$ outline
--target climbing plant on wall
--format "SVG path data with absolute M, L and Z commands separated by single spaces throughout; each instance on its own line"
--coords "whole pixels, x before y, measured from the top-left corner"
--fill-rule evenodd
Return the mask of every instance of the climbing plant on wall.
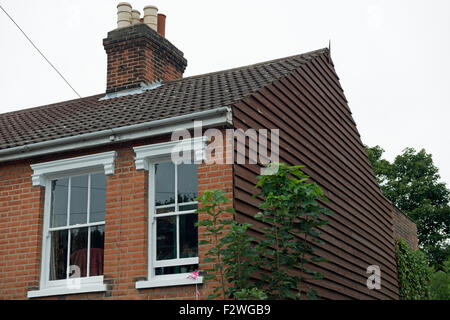
M 424 300 L 430 297 L 429 291 L 430 271 L 426 254 L 419 250 L 413 251 L 404 240 L 400 239 L 396 243 L 396 250 L 399 285 L 400 299 L 405 300 Z

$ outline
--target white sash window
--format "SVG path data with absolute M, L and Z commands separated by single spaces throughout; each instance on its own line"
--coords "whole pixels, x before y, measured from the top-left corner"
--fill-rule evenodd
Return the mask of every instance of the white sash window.
M 171 156 L 173 148 L 177 146 L 177 142 L 172 142 L 135 148 L 136 156 L 136 164 L 138 169 L 145 169 L 149 171 L 149 260 L 148 281 L 139 281 L 136 285 L 137 289 L 156 287 L 194 284 L 202 281 L 201 276 L 196 280 L 189 278 L 189 274 L 198 270 L 199 259 L 198 254 L 198 231 L 195 225 L 198 220 L 197 210 L 199 205 L 196 200 L 198 193 L 198 162 L 203 159 L 205 144 L 203 138 L 182 141 L 184 151 L 192 152 L 192 163 L 173 162 Z
M 34 186 L 45 186 L 45 200 L 43 230 L 42 256 L 40 290 L 28 292 L 28 298 L 58 295 L 105 291 L 106 287 L 103 283 L 103 269 L 105 226 L 106 176 L 114 173 L 115 152 L 105 153 L 32 165 Z

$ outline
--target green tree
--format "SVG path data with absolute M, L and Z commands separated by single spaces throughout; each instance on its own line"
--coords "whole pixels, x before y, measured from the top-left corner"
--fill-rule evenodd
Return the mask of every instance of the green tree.
M 306 275 L 316 279 L 321 279 L 322 275 L 306 267 L 313 262 L 320 262 L 325 260 L 316 254 L 313 243 L 320 243 L 318 228 L 329 222 L 323 218 L 323 214 L 329 215 L 330 213 L 327 209 L 323 208 L 319 201 L 327 201 L 321 188 L 315 183 L 309 182 L 309 177 L 300 170 L 300 166 L 288 166 L 284 164 L 273 164 L 279 167 L 277 173 L 258 177 L 258 182 L 256 187 L 260 188 L 260 192 L 257 196 L 264 200 L 260 205 L 261 212 L 254 217 L 268 225 L 264 230 L 264 238 L 259 243 L 262 265 L 264 270 L 261 275 L 264 289 L 270 299 L 301 299 L 301 294 L 294 294 L 297 292 L 307 291 L 301 287 Z M 308 298 L 312 299 L 316 297 L 315 291 L 309 287 Z M 293 268 L 300 272 L 292 273 Z
M 206 281 L 215 280 L 219 283 L 214 289 L 212 294 L 207 297 L 209 299 L 214 299 L 222 296 L 223 300 L 227 298 L 227 283 L 225 275 L 225 266 L 223 260 L 223 253 L 224 245 L 222 240 L 227 226 L 231 226 L 233 221 L 227 217 L 235 211 L 231 208 L 226 209 L 227 204 L 231 202 L 222 190 L 208 191 L 201 196 L 195 199 L 202 205 L 197 211 L 198 214 L 204 214 L 205 218 L 199 221 L 196 225 L 198 227 L 205 227 L 206 231 L 206 240 L 201 240 L 198 245 L 209 245 L 210 247 L 205 255 L 204 262 L 213 264 L 211 269 L 201 270 L 206 273 L 204 277 Z
M 412 148 L 406 148 L 402 154 L 397 156 L 387 172 L 388 181 L 382 188 L 384 193 L 399 209 L 408 213 L 426 204 L 436 207 L 447 205 L 450 199 L 450 192 L 446 187 L 445 183 L 439 182 L 440 177 L 438 173 L 438 168 L 434 165 L 431 154 L 427 154 L 424 149 L 418 152 Z
M 239 300 L 263 300 L 267 298 L 264 292 L 255 287 L 255 283 L 250 280 L 259 267 L 258 258 L 257 247 L 252 244 L 255 240 L 247 231 L 251 224 L 243 224 L 233 221 L 227 233 L 222 240 L 224 246 L 222 251 L 223 261 L 225 268 L 225 277 L 228 283 L 227 290 L 227 295 L 231 298 Z
M 417 222 L 419 243 L 428 256 L 433 266 L 442 267 L 442 262 L 448 257 L 450 232 L 450 193 L 445 184 L 439 181 L 440 177 L 438 172 L 438 168 L 434 165 L 431 154 L 427 154 L 424 149 L 417 152 L 414 148 L 406 148 L 402 154 L 397 156 L 392 163 L 382 158 L 384 151 L 381 147 L 377 146 L 370 148 L 366 146 L 367 153 L 382 191 L 385 196 L 402 211 Z
M 430 288 L 430 298 L 434 300 L 450 300 L 450 257 L 445 261 L 444 261 L 442 270 L 435 272 L 431 273 Z
M 322 275 L 310 269 L 308 265 L 326 260 L 315 254 L 314 243 L 321 243 L 317 228 L 329 223 L 321 216 L 332 214 L 320 205 L 319 201 L 327 201 L 321 188 L 315 183 L 309 182 L 309 177 L 300 170 L 300 166 L 290 167 L 284 164 L 276 164 L 277 172 L 272 175 L 258 177 L 257 187 L 260 191 L 259 197 L 263 200 L 260 206 L 261 211 L 254 217 L 266 224 L 262 239 L 256 239 L 250 236 L 248 230 L 251 225 L 238 223 L 233 209 L 229 207 L 230 201 L 222 190 L 206 191 L 196 199 L 201 205 L 197 212 L 203 214 L 196 226 L 204 227 L 204 235 L 207 240 L 200 241 L 199 245 L 206 245 L 208 249 L 203 262 L 211 263 L 211 267 L 205 271 L 205 281 L 214 280 L 212 293 L 207 299 L 219 298 L 245 300 L 286 299 L 301 299 L 301 292 L 306 290 L 300 286 L 308 274 L 310 278 L 321 279 Z M 309 299 L 316 298 L 316 292 L 310 287 L 307 295 Z
M 386 160 L 382 159 L 382 156 L 385 151 L 379 146 L 377 146 L 370 148 L 366 146 L 366 152 L 373 167 L 378 182 L 380 186 L 385 184 L 388 180 L 390 168 L 390 163 Z
M 197 223 L 197 226 L 205 227 L 206 231 L 205 236 L 208 240 L 202 240 L 199 245 L 210 245 L 210 249 L 206 252 L 204 261 L 207 263 L 213 263 L 212 268 L 202 271 L 206 273 L 204 277 L 206 281 L 212 280 L 216 280 L 216 284 L 211 295 L 206 298 L 213 299 L 221 297 L 224 299 L 251 300 L 263 300 L 267 298 L 266 294 L 251 282 L 252 275 L 259 269 L 257 249 L 252 243 L 256 240 L 248 235 L 247 229 L 252 225 L 248 224 L 240 224 L 229 215 L 236 214 L 232 208 L 225 209 L 231 201 L 222 190 L 208 190 L 201 196 L 196 199 L 202 206 L 196 211 L 203 214 L 204 218 Z

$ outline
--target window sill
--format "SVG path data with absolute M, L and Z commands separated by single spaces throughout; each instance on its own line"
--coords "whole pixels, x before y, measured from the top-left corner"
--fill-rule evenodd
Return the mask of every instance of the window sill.
M 87 293 L 102 292 L 106 291 L 106 285 L 102 284 L 91 284 L 87 285 L 82 285 L 78 288 L 60 287 L 51 287 L 40 290 L 34 291 L 29 291 L 26 296 L 31 299 L 32 298 L 36 298 L 54 296 L 65 295 L 80 294 Z
M 136 289 L 145 289 L 163 287 L 179 286 L 192 285 L 198 285 L 203 283 L 203 277 L 199 277 L 196 279 L 188 278 L 189 274 L 180 274 L 182 275 L 177 275 L 157 276 L 152 279 L 148 281 L 140 281 L 136 282 Z

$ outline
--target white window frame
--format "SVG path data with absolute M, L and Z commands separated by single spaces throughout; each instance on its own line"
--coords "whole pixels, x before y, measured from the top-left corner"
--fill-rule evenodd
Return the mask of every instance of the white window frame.
M 50 236 L 50 217 L 52 201 L 52 196 L 51 187 L 54 180 L 104 172 L 106 176 L 114 174 L 116 151 L 103 153 L 49 162 L 39 164 L 31 165 L 33 172 L 32 178 L 33 186 L 41 186 L 45 187 L 45 196 L 41 262 L 40 289 L 35 291 L 29 291 L 27 295 L 30 298 L 36 298 L 40 297 L 106 291 L 106 286 L 103 282 L 103 276 L 99 276 L 73 279 L 69 279 L 50 281 L 49 275 L 51 243 Z M 88 226 L 93 226 L 97 223 L 73 226 L 75 228 L 80 228 Z M 102 221 L 101 225 L 105 225 Z
M 172 266 L 193 265 L 199 263 L 199 258 L 188 258 L 159 261 L 156 260 L 156 222 L 155 191 L 154 185 L 155 181 L 155 164 L 167 162 L 171 161 L 172 152 L 185 151 L 192 152 L 194 163 L 201 163 L 205 158 L 206 143 L 207 137 L 198 137 L 200 138 L 187 139 L 133 148 L 136 154 L 136 166 L 137 170 L 145 170 L 149 171 L 149 196 L 148 200 L 149 215 L 148 232 L 149 236 L 148 255 L 148 277 L 146 281 L 140 281 L 136 282 L 136 288 L 141 289 L 172 286 L 193 285 L 203 283 L 203 276 L 196 279 L 189 278 L 190 273 L 163 275 L 155 275 L 155 268 Z M 184 214 L 193 214 L 195 210 L 180 213 L 159 214 L 158 217 L 183 215 Z

